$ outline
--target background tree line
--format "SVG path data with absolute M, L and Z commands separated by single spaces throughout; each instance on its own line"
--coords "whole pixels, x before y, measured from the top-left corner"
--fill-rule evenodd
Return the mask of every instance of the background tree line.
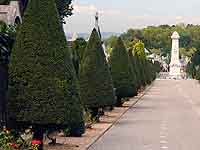
M 179 25 L 175 25 L 171 26 L 167 25 L 153 26 L 149 26 L 145 28 L 141 29 L 130 29 L 126 32 L 121 35 L 121 37 L 125 43 L 126 47 L 130 47 L 131 44 L 138 42 L 136 41 L 141 41 L 145 44 L 145 48 L 149 49 L 152 53 L 155 53 L 159 55 L 165 56 L 170 55 L 171 49 L 171 36 L 174 31 L 177 31 L 180 35 L 180 51 L 181 55 L 191 58 L 196 51 L 200 49 L 200 27 L 199 25 L 195 25 L 187 24 L 189 25 L 180 24 Z M 112 48 L 117 38 L 113 36 L 106 40 L 106 44 L 109 51 L 111 47 Z

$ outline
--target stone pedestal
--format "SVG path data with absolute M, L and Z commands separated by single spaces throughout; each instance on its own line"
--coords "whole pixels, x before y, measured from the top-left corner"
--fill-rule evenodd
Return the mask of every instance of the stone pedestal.
M 171 37 L 172 39 L 172 48 L 171 55 L 170 70 L 169 75 L 171 79 L 181 79 L 181 64 L 179 58 L 179 41 L 180 37 L 178 33 L 176 32 L 174 32 Z

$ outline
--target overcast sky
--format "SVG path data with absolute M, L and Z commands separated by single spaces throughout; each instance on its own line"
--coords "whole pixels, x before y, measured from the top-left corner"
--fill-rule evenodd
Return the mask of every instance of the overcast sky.
M 67 23 L 65 26 L 65 30 L 68 32 L 78 32 L 76 33 L 85 32 L 90 32 L 94 26 L 94 16 L 96 11 L 100 11 L 100 27 L 103 32 L 123 32 L 130 28 L 141 28 L 149 25 L 170 24 L 184 23 L 189 24 L 200 24 L 200 0 L 74 0 L 74 15 L 67 19 Z

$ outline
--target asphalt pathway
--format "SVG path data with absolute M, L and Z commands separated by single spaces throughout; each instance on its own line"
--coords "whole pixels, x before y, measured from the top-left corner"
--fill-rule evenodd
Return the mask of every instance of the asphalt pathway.
M 200 85 L 197 81 L 193 80 L 156 80 L 151 88 L 138 103 L 134 106 L 121 118 L 117 124 L 116 124 L 88 150 L 200 150 Z

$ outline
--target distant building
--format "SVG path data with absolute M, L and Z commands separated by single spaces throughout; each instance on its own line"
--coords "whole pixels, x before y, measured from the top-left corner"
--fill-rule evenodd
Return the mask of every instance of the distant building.
M 2 21 L 9 25 L 13 25 L 17 24 L 22 23 L 22 20 L 20 6 L 20 2 L 18 1 L 10 1 L 9 5 L 0 5 L 0 21 Z

